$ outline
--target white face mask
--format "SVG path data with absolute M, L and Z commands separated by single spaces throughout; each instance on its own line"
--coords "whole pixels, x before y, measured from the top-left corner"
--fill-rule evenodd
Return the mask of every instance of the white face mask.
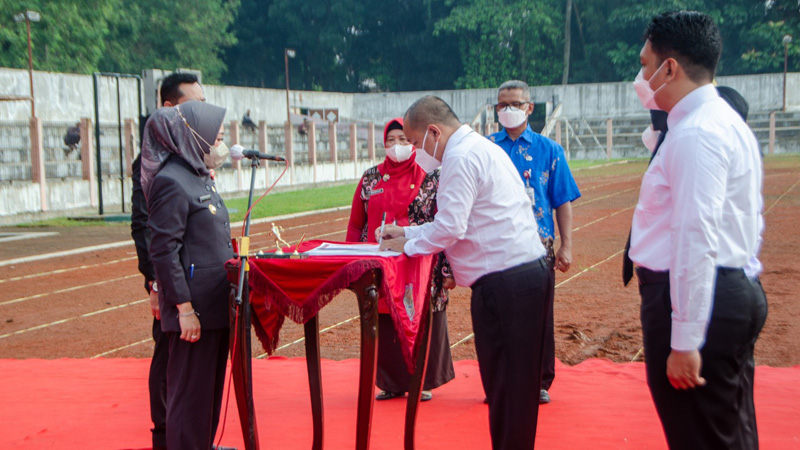
M 652 110 L 662 110 L 657 104 L 655 98 L 656 93 L 666 86 L 666 83 L 662 84 L 659 88 L 654 91 L 650 85 L 650 81 L 644 79 L 643 74 L 643 67 L 637 75 L 633 83 L 634 88 L 638 96 L 640 101 L 644 108 Z M 652 80 L 665 64 L 663 62 L 649 80 Z
M 405 145 L 396 144 L 386 149 L 386 155 L 393 161 L 398 162 L 405 162 L 410 158 L 413 151 L 413 146 L 409 144 Z
M 648 126 L 642 134 L 642 141 L 647 148 L 652 152 L 653 152 L 658 141 L 659 136 L 659 132 L 654 130 L 652 126 Z
M 510 106 L 508 106 L 497 113 L 499 122 L 505 129 L 513 129 L 518 127 L 526 121 L 528 114 L 527 116 L 526 110 L 514 108 Z
M 431 173 L 441 165 L 441 162 L 437 159 L 435 157 L 437 153 L 439 140 L 437 140 L 435 144 L 434 152 L 433 156 L 429 155 L 424 149 L 425 143 L 428 133 L 426 129 L 421 148 L 416 152 L 416 156 L 415 160 L 418 165 L 427 173 Z
M 205 164 L 207 168 L 211 169 L 215 169 L 223 165 L 224 163 L 230 155 L 230 150 L 224 142 L 221 142 L 217 145 L 209 148 L 209 153 L 203 155 L 203 159 Z

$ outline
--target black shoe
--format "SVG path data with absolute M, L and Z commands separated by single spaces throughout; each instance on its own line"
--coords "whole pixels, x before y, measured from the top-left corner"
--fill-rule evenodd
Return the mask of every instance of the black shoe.
M 238 450 L 234 447 L 229 447 L 212 445 L 212 450 Z
M 405 393 L 400 392 L 402 393 L 383 391 L 376 395 L 375 399 L 379 401 L 383 400 L 387 400 L 395 398 L 404 396 Z
M 539 404 L 545 404 L 550 403 L 551 400 L 548 391 L 544 389 L 540 390 L 539 400 Z

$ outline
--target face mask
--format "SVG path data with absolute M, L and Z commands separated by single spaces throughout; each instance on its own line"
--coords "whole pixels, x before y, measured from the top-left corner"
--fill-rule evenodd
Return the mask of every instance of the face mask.
M 659 132 L 654 130 L 651 126 L 648 126 L 642 134 L 642 141 L 647 148 L 652 152 L 653 152 L 658 141 L 659 136 Z
M 633 84 L 635 90 L 643 107 L 652 110 L 662 110 L 657 104 L 655 100 L 655 94 L 663 88 L 667 83 L 662 84 L 659 88 L 654 91 L 650 85 L 650 81 L 643 78 L 643 67 L 637 75 Z M 662 63 L 650 79 L 652 80 L 665 64 Z
M 409 144 L 405 145 L 396 144 L 386 149 L 386 154 L 392 161 L 399 162 L 397 163 L 406 161 L 410 158 L 413 151 L 413 146 Z
M 203 159 L 205 164 L 207 168 L 211 169 L 215 169 L 223 165 L 225 161 L 226 161 L 230 154 L 230 150 L 224 142 L 220 142 L 217 146 L 210 147 L 209 152 L 210 153 L 204 154 Z
M 441 162 L 435 158 L 438 149 L 438 145 L 439 141 L 436 141 L 434 151 L 434 155 L 432 156 L 427 153 L 424 148 L 426 139 L 429 132 L 426 130 L 423 140 L 422 146 L 419 151 L 416 152 L 416 157 L 415 159 L 416 163 L 428 173 L 432 172 L 441 165 Z
M 507 129 L 513 129 L 518 127 L 524 123 L 527 118 L 527 114 L 525 110 L 514 108 L 510 106 L 498 112 L 498 120 L 503 127 Z

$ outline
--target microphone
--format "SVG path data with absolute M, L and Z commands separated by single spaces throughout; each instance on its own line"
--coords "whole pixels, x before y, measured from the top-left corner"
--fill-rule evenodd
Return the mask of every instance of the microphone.
M 262 153 L 256 150 L 244 149 L 241 145 L 237 144 L 230 147 L 230 151 L 231 159 L 235 161 L 240 160 L 244 158 L 254 159 L 258 159 L 274 161 L 287 161 L 283 157 Z

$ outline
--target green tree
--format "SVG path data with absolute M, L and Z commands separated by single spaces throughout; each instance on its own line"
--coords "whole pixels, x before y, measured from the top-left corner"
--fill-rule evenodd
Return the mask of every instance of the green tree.
M 107 50 L 100 64 L 104 70 L 135 73 L 148 68 L 190 68 L 202 70 L 204 82 L 218 83 L 226 69 L 221 57 L 225 49 L 236 43 L 236 38 L 230 29 L 239 6 L 239 0 L 173 0 L 169 2 L 158 0 L 138 0 L 134 2 L 124 2 L 124 7 L 117 9 L 110 28 Z
M 0 25 L 0 67 L 28 68 L 27 39 L 25 22 L 15 23 L 13 16 L 27 10 L 37 11 L 41 14 L 41 22 L 31 23 L 31 38 L 35 70 L 81 73 L 88 73 L 97 70 L 105 50 L 105 43 L 108 36 L 108 24 L 122 4 L 121 0 L 74 0 L 57 2 L 38 0 L 0 0 L 0 10 L 4 13 Z
M 563 65 L 563 2 L 555 0 L 507 0 L 500 2 L 493 0 L 471 0 L 454 7 L 449 16 L 436 24 L 436 33 L 448 32 L 458 34 L 464 74 L 457 79 L 456 86 L 466 88 L 494 87 L 510 78 L 522 79 L 531 84 L 549 84 L 559 82 Z

